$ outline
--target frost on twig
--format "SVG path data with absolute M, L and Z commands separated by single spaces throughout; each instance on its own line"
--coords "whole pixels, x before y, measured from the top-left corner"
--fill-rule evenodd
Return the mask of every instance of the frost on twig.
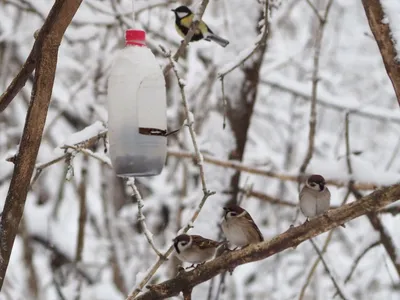
M 266 43 L 268 35 L 269 29 L 268 12 L 269 14 L 269 0 L 265 0 L 265 4 L 263 12 L 264 14 L 264 19 L 260 34 L 258 36 L 254 44 L 248 48 L 244 49 L 238 55 L 236 60 L 225 65 L 221 69 L 218 73 L 218 77 L 221 79 L 222 85 L 224 76 L 231 72 L 250 58 L 257 50 L 260 46 Z
M 312 84 L 312 91 L 310 113 L 309 125 L 308 146 L 306 155 L 303 162 L 300 167 L 299 172 L 298 189 L 300 192 L 300 186 L 301 182 L 300 177 L 306 171 L 307 167 L 311 160 L 313 155 L 316 130 L 316 123 L 317 115 L 316 111 L 317 91 L 319 79 L 319 65 L 320 57 L 323 35 L 326 23 L 330 9 L 332 5 L 333 0 L 329 0 L 325 9 L 325 11 L 322 20 L 318 12 L 317 15 L 319 18 L 319 25 L 316 38 L 315 48 L 313 61 Z
M 127 182 L 127 185 L 132 188 L 132 195 L 136 198 L 138 205 L 138 220 L 140 223 L 144 234 L 148 242 L 154 251 L 160 258 L 164 258 L 164 260 L 166 259 L 162 253 L 157 249 L 155 245 L 152 237 L 153 235 L 147 227 L 146 223 L 145 222 L 145 217 L 143 213 L 143 206 L 144 208 L 143 200 L 135 184 L 135 179 L 131 177 L 130 178 L 126 178 Z
M 181 79 L 178 72 L 175 61 L 174 61 L 170 51 L 166 51 L 163 47 L 160 47 L 169 60 L 175 75 L 177 79 L 180 90 L 185 113 L 187 121 L 185 125 L 188 127 L 193 145 L 200 174 L 201 182 L 203 190 L 204 196 L 210 193 L 207 188 L 205 178 L 203 163 L 203 157 L 199 149 L 196 137 L 196 134 L 193 127 L 194 121 L 194 117 L 192 113 L 189 109 L 184 88 L 185 87 L 184 80 Z

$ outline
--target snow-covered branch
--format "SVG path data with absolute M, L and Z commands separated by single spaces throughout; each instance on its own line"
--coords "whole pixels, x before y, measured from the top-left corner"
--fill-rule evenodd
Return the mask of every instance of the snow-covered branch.
M 162 253 L 158 250 L 154 243 L 153 236 L 153 235 L 148 228 L 145 221 L 145 217 L 143 213 L 144 202 L 135 184 L 135 179 L 131 177 L 127 178 L 127 184 L 132 190 L 132 196 L 134 196 L 137 202 L 138 206 L 138 221 L 140 222 L 142 230 L 149 244 L 154 251 L 160 258 L 164 257 Z
M 264 17 L 261 33 L 259 35 L 256 39 L 253 45 L 243 50 L 239 53 L 234 61 L 230 62 L 222 67 L 221 68 L 218 73 L 218 77 L 221 79 L 221 83 L 223 87 L 223 78 L 228 74 L 234 70 L 248 60 L 257 50 L 261 46 L 267 42 L 268 35 L 269 31 L 269 21 L 268 17 L 269 13 L 269 0 L 264 0 L 265 2 L 263 9 Z

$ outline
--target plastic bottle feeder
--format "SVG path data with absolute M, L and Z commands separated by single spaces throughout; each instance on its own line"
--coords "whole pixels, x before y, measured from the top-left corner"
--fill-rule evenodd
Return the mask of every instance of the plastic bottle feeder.
M 108 83 L 108 110 L 109 116 L 108 120 L 109 130 L 110 154 L 113 167 L 117 176 L 125 177 L 136 176 L 152 176 L 160 174 L 164 166 L 167 150 L 166 130 L 167 126 L 166 113 L 166 91 L 164 75 L 154 55 L 145 44 L 145 31 L 128 29 L 125 36 L 126 44 L 125 48 L 119 51 L 114 59 Z

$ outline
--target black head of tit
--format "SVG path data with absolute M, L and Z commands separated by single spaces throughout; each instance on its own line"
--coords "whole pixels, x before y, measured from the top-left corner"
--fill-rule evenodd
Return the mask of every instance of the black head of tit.
M 180 6 L 177 8 L 172 10 L 175 15 L 175 26 L 176 30 L 180 36 L 184 38 L 188 33 L 194 17 L 194 15 L 190 9 L 186 6 Z M 229 41 L 218 36 L 213 33 L 211 29 L 207 25 L 207 24 L 201 21 L 196 30 L 192 38 L 191 37 L 191 42 L 196 41 L 203 40 L 216 42 L 218 44 L 223 47 L 226 47 L 229 43 Z

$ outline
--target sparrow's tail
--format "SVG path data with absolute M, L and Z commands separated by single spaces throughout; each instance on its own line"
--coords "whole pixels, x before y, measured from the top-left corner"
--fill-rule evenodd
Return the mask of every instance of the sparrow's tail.
M 225 47 L 229 44 L 229 41 L 218 36 L 214 34 L 210 33 L 209 32 L 205 38 L 205 40 L 213 41 L 220 45 L 220 46 Z

